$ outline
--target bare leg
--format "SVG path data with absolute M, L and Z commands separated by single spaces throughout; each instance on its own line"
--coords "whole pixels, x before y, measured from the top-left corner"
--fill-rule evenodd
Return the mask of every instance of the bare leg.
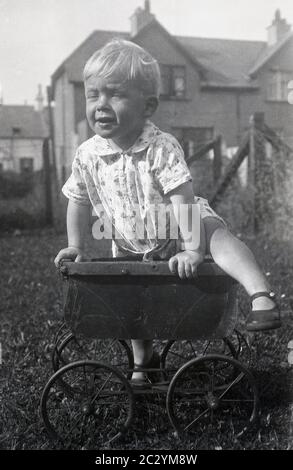
M 245 289 L 249 296 L 261 291 L 269 292 L 271 289 L 267 279 L 259 267 L 251 250 L 240 240 L 231 234 L 227 228 L 218 220 L 212 217 L 204 218 L 204 224 L 206 232 L 207 244 L 207 249 L 218 266 L 222 268 L 225 272 L 238 281 Z M 253 301 L 253 310 L 269 309 L 275 306 L 274 301 L 266 297 L 259 297 Z
M 134 364 L 138 366 L 147 364 L 151 359 L 153 355 L 153 345 L 152 340 L 141 340 L 137 339 L 135 340 L 131 340 L 132 344 L 134 360 Z M 132 376 L 132 379 L 137 380 L 142 380 L 142 382 L 145 378 L 143 372 L 134 372 Z

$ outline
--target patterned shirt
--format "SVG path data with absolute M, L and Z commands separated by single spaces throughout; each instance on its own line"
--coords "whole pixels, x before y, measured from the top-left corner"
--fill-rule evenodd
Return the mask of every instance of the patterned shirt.
M 167 193 L 192 179 L 184 157 L 183 151 L 176 139 L 171 135 L 162 131 L 149 121 L 146 121 L 143 131 L 132 147 L 125 152 L 97 134 L 78 147 L 72 166 L 72 173 L 62 189 L 65 196 L 77 203 L 86 205 L 91 204 L 98 216 L 104 221 L 105 215 L 115 229 L 115 243 L 121 248 L 134 253 L 144 253 L 155 249 L 161 245 L 164 238 L 158 231 L 158 220 L 160 220 L 160 209 L 171 203 Z M 168 226 L 169 220 L 167 216 L 166 225 Z

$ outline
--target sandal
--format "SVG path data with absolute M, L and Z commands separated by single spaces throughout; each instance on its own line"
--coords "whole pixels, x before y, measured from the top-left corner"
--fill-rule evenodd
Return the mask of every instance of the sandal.
M 280 310 L 278 306 L 275 301 L 276 294 L 272 292 L 264 292 L 266 291 L 256 293 L 250 297 L 251 307 L 252 309 L 252 303 L 255 299 L 263 296 L 268 298 L 275 302 L 275 306 L 270 309 L 262 310 L 251 310 L 246 322 L 246 329 L 249 331 L 262 331 L 271 329 L 275 329 L 281 327 Z
M 134 363 L 134 372 L 139 371 L 144 372 L 144 379 L 137 379 L 133 378 L 129 381 L 131 385 L 136 388 L 151 388 L 152 384 L 153 383 L 159 380 L 158 375 L 159 377 L 159 372 L 155 371 L 148 371 L 144 369 L 160 369 L 160 357 L 158 353 L 154 352 L 151 358 L 146 364 L 140 365 Z

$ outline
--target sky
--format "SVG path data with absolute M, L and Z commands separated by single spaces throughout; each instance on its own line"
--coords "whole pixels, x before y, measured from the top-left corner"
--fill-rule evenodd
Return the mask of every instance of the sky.
M 130 17 L 136 8 L 144 5 L 144 0 L 0 0 L 0 93 L 4 104 L 34 104 L 38 85 L 42 83 L 43 89 L 50 84 L 50 77 L 60 64 L 95 30 L 130 31 Z M 293 0 L 151 0 L 151 10 L 159 21 L 171 34 L 189 36 L 257 40 L 266 41 L 267 27 L 272 21 L 275 10 L 279 8 L 283 17 L 293 26 Z

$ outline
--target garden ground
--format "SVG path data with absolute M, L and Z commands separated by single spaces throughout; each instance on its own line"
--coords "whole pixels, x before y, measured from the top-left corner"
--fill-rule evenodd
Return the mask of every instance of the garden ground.
M 2 419 L 0 425 L 0 449 L 55 449 L 49 440 L 39 415 L 39 402 L 42 389 L 52 373 L 51 364 L 51 354 L 54 336 L 62 319 L 62 283 L 53 264 L 53 260 L 58 250 L 65 246 L 66 236 L 51 230 L 45 230 L 38 232 L 9 234 L 0 238 L 1 292 L 0 312 L 2 357 L 0 384 L 0 409 Z M 249 339 L 253 353 L 253 370 L 259 385 L 262 409 L 260 425 L 257 431 L 249 433 L 241 442 L 235 439 L 232 449 L 293 449 L 293 384 L 292 371 L 287 360 L 287 344 L 293 337 L 293 293 L 292 289 L 293 249 L 292 244 L 271 240 L 252 240 L 246 240 L 252 248 L 281 300 L 283 325 L 280 330 L 264 334 L 250 335 Z M 163 406 L 154 410 L 150 406 L 134 423 L 133 427 L 123 439 L 113 444 L 113 449 L 214 449 L 215 445 L 202 436 L 199 442 L 186 439 L 179 441 L 175 438 Z M 247 298 L 240 291 L 240 305 L 243 313 L 247 308 Z M 243 328 L 244 316 L 240 320 L 240 328 Z M 220 437 L 218 448 L 221 448 Z

